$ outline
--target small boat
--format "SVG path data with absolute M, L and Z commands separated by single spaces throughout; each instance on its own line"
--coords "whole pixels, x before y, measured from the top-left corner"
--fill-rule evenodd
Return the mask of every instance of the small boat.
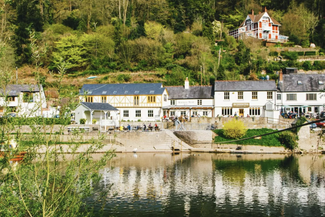
M 1 142 L 0 147 L 0 158 L 3 157 L 10 155 L 12 150 L 15 150 L 17 147 L 17 143 L 14 139 L 10 139 L 12 140 Z M 19 161 L 23 160 L 24 156 L 27 153 L 24 151 L 20 151 L 22 152 L 19 152 L 13 156 L 11 156 L 10 161 Z
M 98 77 L 96 76 L 91 76 L 86 79 L 94 79 Z

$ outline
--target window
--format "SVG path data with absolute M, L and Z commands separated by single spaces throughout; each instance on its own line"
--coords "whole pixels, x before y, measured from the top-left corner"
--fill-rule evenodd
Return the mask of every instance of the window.
M 139 105 L 139 96 L 134 96 L 134 105 Z
M 153 110 L 148 110 L 148 117 L 153 117 Z
M 249 110 L 249 114 L 253 116 L 256 115 L 260 115 L 260 108 L 252 107 L 254 108 L 250 108 Z
M 222 115 L 224 116 L 228 115 L 232 115 L 232 108 L 230 107 L 223 107 L 222 110 Z
M 308 107 L 308 112 L 311 112 L 312 110 L 312 108 L 310 107 Z
M 136 112 L 135 116 L 137 117 L 141 117 L 141 110 L 136 110 Z
M 175 116 L 175 111 L 171 111 L 170 114 L 171 116 Z
M 171 105 L 175 105 L 175 103 L 176 105 L 175 100 L 171 100 Z
M 292 101 L 297 100 L 297 94 L 289 94 L 285 95 L 287 96 L 287 101 Z
M 238 92 L 238 99 L 243 99 L 243 92 Z
M 167 99 L 167 94 L 164 94 L 164 100 L 166 103 Z
M 147 99 L 148 103 L 155 103 L 156 101 L 156 96 L 148 96 L 148 101 Z
M 89 97 L 86 97 L 85 101 L 88 102 L 93 102 L 93 97 L 91 96 L 87 96 Z
M 181 111 L 181 116 L 186 116 L 186 111 Z
M 314 100 L 313 101 L 317 100 L 316 94 L 306 94 L 306 100 L 310 101 Z
M 102 103 L 106 103 L 106 96 L 102 96 L 101 99 L 101 101 Z
M 273 99 L 273 94 L 270 90 L 268 93 L 267 91 L 267 99 Z
M 277 94 L 277 100 L 281 100 L 281 94 Z
M 129 117 L 129 110 L 124 110 L 123 113 L 123 117 Z
M 197 111 L 193 111 L 192 114 L 192 115 L 197 116 Z
M 202 105 L 202 100 L 197 100 L 197 105 Z
M 253 99 L 257 100 L 258 98 L 257 92 L 255 91 L 253 92 L 252 93 L 252 99 Z
M 15 101 L 15 97 L 13 97 L 7 96 L 6 99 L 6 101 L 11 102 Z
M 203 116 L 208 116 L 208 111 L 203 111 Z
M 229 100 L 230 98 L 229 92 L 224 92 L 224 100 Z
M 33 102 L 33 94 L 29 92 L 27 93 L 23 93 L 23 102 Z

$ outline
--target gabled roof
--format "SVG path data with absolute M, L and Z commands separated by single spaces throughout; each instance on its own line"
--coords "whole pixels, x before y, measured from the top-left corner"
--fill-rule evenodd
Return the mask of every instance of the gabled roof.
M 95 103 L 85 102 L 81 102 L 81 106 L 82 105 L 89 109 L 90 110 L 94 110 L 111 111 L 116 111 L 119 109 L 117 109 L 111 105 L 107 103 Z
M 27 84 L 18 85 L 16 84 L 8 84 L 5 89 L 5 94 L 3 89 L 0 89 L 0 94 L 2 95 L 13 96 L 17 96 L 22 92 L 39 92 L 39 87 L 43 88 L 42 87 L 42 85 L 38 86 L 39 85 Z
M 248 80 L 250 81 L 215 81 L 215 84 L 214 91 L 275 91 L 277 90 L 276 86 L 275 81 L 271 80 L 252 81 Z
M 278 25 L 281 26 L 281 24 L 273 18 L 266 12 L 262 12 L 262 13 L 255 15 L 250 14 L 248 15 L 252 21 L 253 23 L 257 23 L 265 14 L 269 16 L 272 21 L 274 25 Z M 240 27 L 244 26 L 245 22 L 247 18 L 241 23 Z
M 318 92 L 325 89 L 325 75 L 323 74 L 283 74 L 283 82 L 279 82 L 279 90 L 282 92 Z
M 84 84 L 82 88 L 79 92 L 80 95 L 97 95 L 95 96 L 102 95 L 161 95 L 164 91 L 165 89 L 161 83 L 131 83 L 127 84 Z
M 213 99 L 213 87 L 211 86 L 190 86 L 189 89 L 186 89 L 182 86 L 170 86 L 166 87 L 167 90 L 169 95 L 169 99 Z

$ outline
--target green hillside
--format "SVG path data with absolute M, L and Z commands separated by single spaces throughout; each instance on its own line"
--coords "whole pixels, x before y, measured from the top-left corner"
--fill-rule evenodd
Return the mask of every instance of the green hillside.
M 17 66 L 20 83 L 40 82 L 47 88 L 58 88 L 57 83 L 60 78 L 65 85 L 79 87 L 82 83 L 158 82 L 162 82 L 166 85 L 182 85 L 187 76 L 192 84 L 211 84 L 215 79 L 222 80 L 258 79 L 268 74 L 272 80 L 277 77 L 275 72 L 285 67 L 296 67 L 308 70 L 325 70 L 325 61 L 296 61 L 303 56 L 324 56 L 325 40 L 325 7 L 322 0 L 309 1 L 305 0 L 294 1 L 266 0 L 231 0 L 112 0 L 25 0 L 9 1 L 1 1 L 0 63 L 2 74 L 15 71 Z M 280 34 L 289 36 L 290 43 L 275 46 L 279 48 L 268 49 L 261 40 L 247 39 L 237 41 L 228 35 L 229 30 L 237 28 L 251 11 L 262 11 L 262 7 L 267 7 L 269 14 L 282 24 Z M 311 42 L 317 46 L 314 50 L 292 51 L 288 48 L 296 46 L 308 47 Z M 282 56 L 282 61 L 273 61 L 276 56 Z M 90 76 L 99 76 L 93 80 L 85 79 Z M 10 81 L 15 82 L 14 77 Z

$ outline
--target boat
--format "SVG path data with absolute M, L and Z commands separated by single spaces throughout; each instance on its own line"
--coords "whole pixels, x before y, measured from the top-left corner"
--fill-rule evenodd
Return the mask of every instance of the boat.
M 11 151 L 15 150 L 17 147 L 17 143 L 14 139 L 10 139 L 12 140 L 6 141 L 1 142 L 0 147 L 0 158 L 3 157 L 7 156 L 11 154 Z M 20 151 L 12 157 L 11 156 L 10 161 L 19 161 L 23 160 L 24 157 L 27 152 L 23 151 Z M 6 147 L 7 145 L 7 149 Z

